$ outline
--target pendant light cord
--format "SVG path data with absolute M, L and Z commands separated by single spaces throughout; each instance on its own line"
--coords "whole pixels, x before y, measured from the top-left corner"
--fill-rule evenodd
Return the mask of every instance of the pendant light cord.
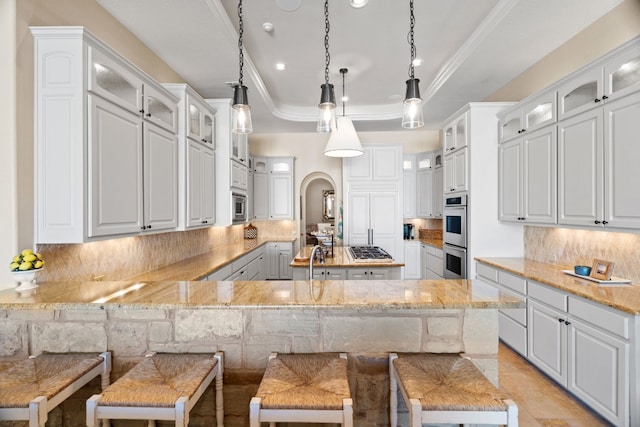
M 242 0 L 239 0 L 238 7 L 239 27 L 238 31 L 239 37 L 238 45 L 239 51 L 239 86 L 243 86 L 243 64 L 244 60 L 243 49 L 243 25 L 242 4 Z
M 329 42 L 329 32 L 330 28 L 329 13 L 329 7 L 328 0 L 325 0 L 324 8 L 325 22 L 325 35 L 324 39 L 325 55 L 325 83 L 329 85 L 329 67 L 330 63 Z
M 416 57 L 416 48 L 414 42 L 414 28 L 415 24 L 414 9 L 414 1 L 410 0 L 410 30 L 407 37 L 411 50 L 411 61 L 409 69 L 409 75 L 412 80 L 414 77 L 414 61 Z

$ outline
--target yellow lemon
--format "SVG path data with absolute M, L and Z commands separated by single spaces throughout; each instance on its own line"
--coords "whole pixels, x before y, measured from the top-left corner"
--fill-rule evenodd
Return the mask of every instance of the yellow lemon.
M 24 271 L 29 270 L 33 268 L 33 264 L 31 262 L 25 261 L 19 265 L 19 270 Z
M 22 261 L 22 257 L 21 255 L 17 255 L 13 258 L 12 262 L 17 263 L 23 262 Z
M 16 262 L 12 262 L 10 265 L 10 270 L 13 271 L 18 269 L 19 265 L 20 264 Z
M 25 256 L 33 254 L 33 250 L 29 249 L 26 249 L 21 252 L 22 257 L 23 256 Z
M 42 260 L 42 257 L 40 253 L 35 253 L 35 256 L 38 258 L 36 259 Z
M 24 262 L 25 261 L 32 262 L 36 260 L 37 259 L 36 255 L 32 254 L 29 254 L 23 257 Z
M 40 260 L 37 260 L 34 264 L 34 268 L 37 269 L 41 268 L 44 264 L 44 261 Z

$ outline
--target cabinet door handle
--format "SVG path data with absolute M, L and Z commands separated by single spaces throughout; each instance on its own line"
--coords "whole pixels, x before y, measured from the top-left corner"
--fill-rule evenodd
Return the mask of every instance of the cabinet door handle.
M 564 321 L 564 319 L 560 318 L 557 320 L 561 323 L 565 322 Z
M 140 114 L 144 114 L 144 109 L 142 109 L 140 110 L 139 111 Z
M 564 320 L 565 325 L 569 325 L 572 323 L 570 322 L 565 320 L 565 322 Z
M 146 227 L 148 228 L 146 229 L 150 229 L 153 227 L 150 225 Z
M 603 95 L 602 98 L 602 100 L 604 100 L 608 99 L 608 96 L 607 95 Z
M 599 224 L 602 222 L 598 220 L 595 220 L 594 222 L 595 224 Z
M 602 102 L 601 101 L 601 100 L 597 98 L 593 101 L 596 103 Z
M 147 113 L 146 116 L 147 117 L 151 117 L 151 113 Z
M 141 230 L 145 230 L 146 228 L 147 227 L 143 225 L 142 227 L 141 225 Z
M 608 221 L 603 220 L 602 223 L 604 225 L 608 224 Z

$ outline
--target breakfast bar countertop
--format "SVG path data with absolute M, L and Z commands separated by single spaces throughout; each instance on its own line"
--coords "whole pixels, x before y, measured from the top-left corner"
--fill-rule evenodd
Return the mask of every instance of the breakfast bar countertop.
M 477 280 L 367 280 L 323 281 L 172 281 L 144 282 L 121 281 L 107 282 L 42 282 L 33 293 L 20 294 L 12 289 L 0 291 L 0 309 L 102 309 L 106 308 L 125 309 L 142 309 L 197 308 L 230 309 L 246 308 L 257 309 L 284 309 L 389 310 L 519 308 L 525 306 L 522 300 L 499 291 L 489 285 Z
M 325 257 L 325 263 L 321 265 L 326 268 L 337 267 L 347 268 L 360 267 L 401 267 L 406 264 L 393 260 L 390 262 L 376 262 L 375 260 L 361 261 L 354 261 L 347 252 L 349 247 L 337 246 L 333 247 L 334 252 L 332 257 Z M 294 258 L 289 265 L 294 268 L 308 268 L 310 253 L 314 246 L 306 246 L 301 248 L 299 253 Z M 316 260 L 313 265 L 320 265 Z
M 617 285 L 601 285 L 591 281 L 563 273 L 562 270 L 573 270 L 573 267 L 550 264 L 523 258 L 505 258 L 479 257 L 476 261 L 556 288 L 590 300 L 634 315 L 640 315 L 640 284 L 636 283 Z

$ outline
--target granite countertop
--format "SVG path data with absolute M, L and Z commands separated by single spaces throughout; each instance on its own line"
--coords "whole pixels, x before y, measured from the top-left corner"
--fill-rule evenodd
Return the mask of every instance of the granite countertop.
M 131 277 L 130 280 L 137 281 L 169 281 L 182 280 L 193 281 L 202 280 L 216 270 L 227 265 L 235 260 L 269 242 L 292 242 L 296 240 L 295 238 L 279 238 L 259 239 L 246 239 L 222 246 L 216 248 L 212 251 L 194 256 L 152 271 Z
M 416 239 L 418 240 L 422 243 L 441 249 L 443 248 L 443 241 L 442 239 L 432 238 L 424 238 L 420 237 L 422 238 Z
M 0 291 L 0 309 L 98 310 L 107 308 L 124 309 L 216 308 L 223 309 L 252 308 L 292 308 L 356 310 L 500 308 L 520 308 L 525 306 L 524 301 L 499 291 L 494 287 L 477 280 L 425 280 L 403 281 L 398 280 L 350 281 L 315 281 L 169 281 L 147 282 L 120 281 L 116 282 L 43 282 L 33 291 L 20 294 L 12 289 Z
M 313 265 L 322 266 L 326 268 L 335 267 L 347 268 L 370 267 L 401 267 L 406 264 L 394 261 L 390 262 L 355 262 L 348 254 L 347 247 L 339 246 L 334 246 L 334 252 L 333 257 L 325 257 L 325 263 L 321 264 L 315 261 Z M 309 258 L 313 246 L 306 246 L 301 248 L 300 252 L 297 254 L 289 265 L 294 268 L 309 268 Z
M 559 289 L 610 307 L 635 315 L 640 315 L 640 284 L 636 283 L 621 285 L 602 285 L 588 280 L 565 274 L 561 270 L 572 270 L 572 267 L 556 265 L 520 258 L 476 258 L 476 261 L 492 266 Z

